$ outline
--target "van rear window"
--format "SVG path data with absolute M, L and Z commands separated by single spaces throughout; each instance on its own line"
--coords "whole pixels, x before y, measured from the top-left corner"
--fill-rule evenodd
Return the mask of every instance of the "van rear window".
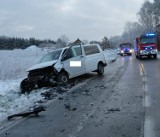
M 98 45 L 87 45 L 89 46 L 84 46 L 84 50 L 86 55 L 90 55 L 98 53 L 100 53 L 100 51 L 98 47 L 96 46 Z

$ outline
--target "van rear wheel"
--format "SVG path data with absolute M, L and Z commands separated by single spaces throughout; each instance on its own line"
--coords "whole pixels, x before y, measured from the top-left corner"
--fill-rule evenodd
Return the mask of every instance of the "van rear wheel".
M 103 75 L 104 73 L 104 65 L 102 63 L 98 63 L 97 73 L 100 75 Z

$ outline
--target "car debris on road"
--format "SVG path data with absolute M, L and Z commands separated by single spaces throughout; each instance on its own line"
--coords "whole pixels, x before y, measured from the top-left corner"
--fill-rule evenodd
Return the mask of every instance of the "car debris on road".
M 39 113 L 46 110 L 44 106 L 40 105 L 42 106 L 35 106 L 33 107 L 29 110 L 25 112 L 15 114 L 8 116 L 7 120 L 8 119 L 9 120 L 16 117 L 25 117 L 29 116 L 33 114 L 36 116 L 38 116 Z
M 112 108 L 107 110 L 110 112 L 113 112 L 120 111 L 120 108 Z

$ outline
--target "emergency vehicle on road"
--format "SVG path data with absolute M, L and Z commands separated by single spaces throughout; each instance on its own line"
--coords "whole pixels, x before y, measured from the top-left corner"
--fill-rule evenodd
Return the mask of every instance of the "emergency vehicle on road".
M 157 39 L 157 35 L 153 33 L 148 33 L 143 35 L 142 36 L 141 34 L 139 38 L 138 36 L 134 42 L 134 48 L 135 56 L 140 59 L 144 56 L 146 56 L 150 58 L 153 57 L 156 59 L 157 59 L 158 44 Z
M 122 43 L 119 45 L 120 53 L 121 56 L 126 55 L 132 55 L 132 44 L 130 43 Z

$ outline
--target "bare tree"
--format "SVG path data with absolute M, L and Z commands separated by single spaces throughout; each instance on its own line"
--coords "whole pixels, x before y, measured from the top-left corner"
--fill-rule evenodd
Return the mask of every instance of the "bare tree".
M 101 46 L 103 50 L 109 48 L 111 48 L 109 42 L 108 38 L 106 36 L 102 39 Z
M 121 41 L 124 42 L 128 42 L 132 43 L 134 39 L 138 36 L 143 33 L 144 29 L 144 28 L 140 23 L 136 22 L 127 22 L 125 25 L 123 35 L 122 33 L 122 37 Z
M 56 48 L 62 48 L 67 46 L 69 41 L 69 38 L 67 36 L 63 35 L 61 37 L 57 39 L 56 46 Z
M 144 26 L 144 30 L 145 34 L 147 32 L 153 32 L 154 30 L 154 9 L 153 4 L 148 1 L 145 1 L 142 6 L 139 12 L 138 13 L 140 23 Z
M 125 24 L 124 31 L 119 39 L 117 38 L 119 37 L 114 37 L 110 38 L 110 44 L 113 45 L 117 45 L 118 41 L 120 43 L 124 42 L 128 42 L 133 43 L 133 40 L 138 36 L 144 33 L 153 32 L 157 32 L 159 40 L 159 48 L 160 46 L 160 0 L 154 0 L 154 2 L 152 3 L 147 0 L 145 0 L 145 1 L 141 7 L 137 15 L 138 15 L 138 21 L 136 22 L 128 22 Z
M 154 14 L 154 21 L 155 29 L 158 35 L 159 34 L 160 36 L 160 0 L 154 0 L 153 4 L 154 12 L 153 10 Z
M 118 48 L 120 43 L 121 43 L 121 36 L 112 36 L 109 40 L 110 46 L 113 48 Z

